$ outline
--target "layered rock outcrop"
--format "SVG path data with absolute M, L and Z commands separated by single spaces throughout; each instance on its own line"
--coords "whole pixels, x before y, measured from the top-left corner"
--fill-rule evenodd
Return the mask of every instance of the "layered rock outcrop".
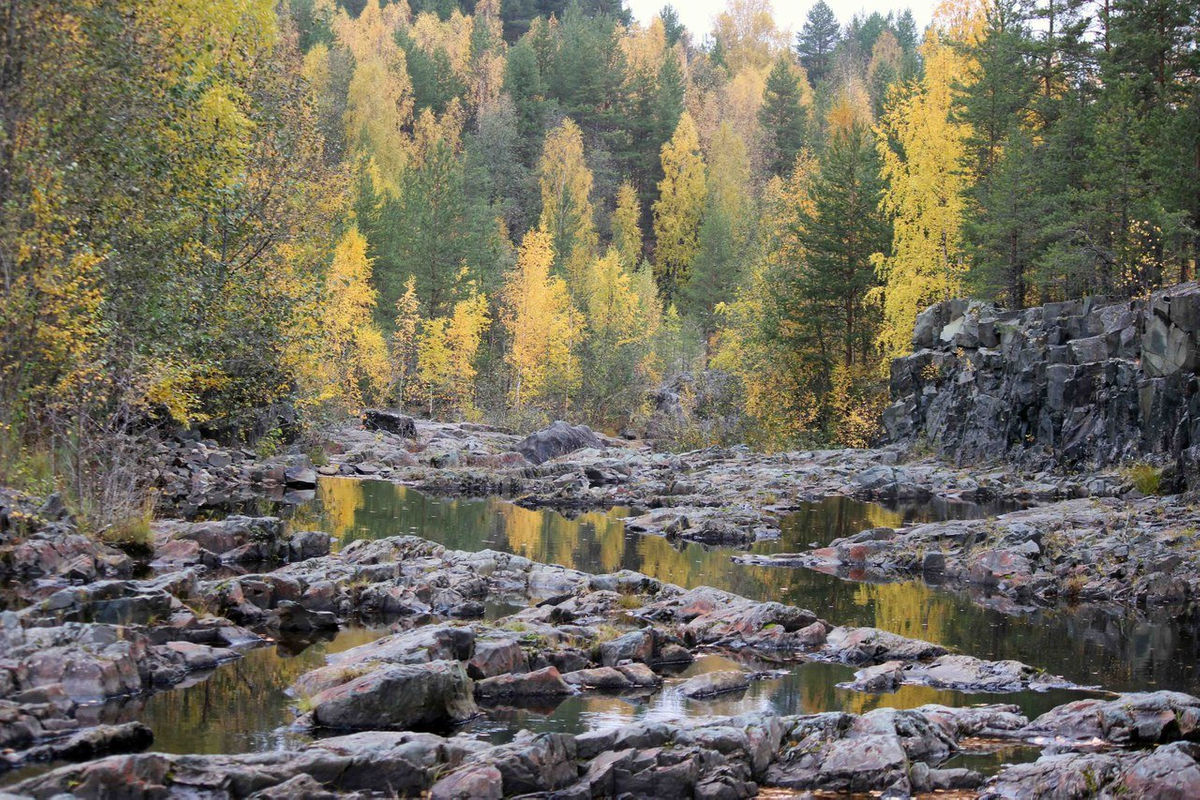
M 936 304 L 919 315 L 913 337 L 914 354 L 893 361 L 891 387 L 894 403 L 885 411 L 884 426 L 890 442 L 931 447 L 937 454 L 961 463 L 988 462 L 1003 456 L 1026 467 L 1083 469 L 1143 458 L 1174 463 L 1192 485 L 1200 481 L 1200 379 L 1196 376 L 1200 360 L 1200 284 L 1187 283 L 1159 291 L 1148 298 L 1120 301 L 1091 298 L 1008 312 L 986 304 L 957 300 Z

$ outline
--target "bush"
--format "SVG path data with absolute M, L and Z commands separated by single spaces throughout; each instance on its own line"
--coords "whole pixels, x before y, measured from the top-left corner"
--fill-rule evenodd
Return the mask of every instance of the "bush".
M 1152 496 L 1160 494 L 1162 486 L 1162 478 L 1163 470 L 1148 464 L 1143 463 L 1134 465 L 1126 470 L 1126 477 L 1132 482 L 1135 489 L 1143 495 Z

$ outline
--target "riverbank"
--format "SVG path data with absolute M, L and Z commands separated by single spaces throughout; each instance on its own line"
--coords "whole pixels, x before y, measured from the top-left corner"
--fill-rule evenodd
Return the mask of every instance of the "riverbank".
M 1047 766 L 1002 766 L 1056 755 L 1075 735 L 1046 721 L 1071 716 L 1076 699 L 1113 704 L 1078 713 L 1091 720 L 1144 704 L 1148 718 L 1190 717 L 1193 699 L 1178 693 L 1114 696 L 1084 690 L 1110 681 L 1055 675 L 1036 646 L 1029 661 L 980 653 L 973 638 L 957 653 L 907 624 L 863 625 L 837 597 L 857 581 L 902 580 L 973 588 L 963 599 L 1018 615 L 1039 604 L 1068 619 L 1087 619 L 1088 612 L 1055 609 L 1067 593 L 1045 591 L 1063 576 L 1044 566 L 1069 553 L 1082 565 L 1088 553 L 1062 531 L 1084 531 L 1100 547 L 1183 548 L 1190 513 L 1182 499 L 1140 499 L 1118 473 L 1085 479 L 1044 474 L 968 474 L 925 459 L 903 462 L 896 450 L 755 454 L 741 447 L 672 455 L 582 431 L 548 430 L 528 441 L 492 428 L 419 422 L 397 433 L 346 425 L 329 432 L 327 463 L 294 454 L 264 461 L 196 440 L 163 444 L 158 470 L 166 509 L 181 515 L 154 523 L 149 550 L 131 555 L 77 535 L 64 508 L 5 494 L 3 564 L 12 581 L 4 617 L 9 646 L 3 727 L 10 765 L 89 758 L 146 747 L 151 731 L 133 698 L 232 667 L 251 648 L 281 641 L 294 648 L 364 625 L 378 633 L 277 684 L 285 748 L 271 772 L 287 792 L 312 780 L 343 793 L 349 786 L 304 767 L 349 728 L 427 731 L 419 739 L 439 754 L 461 751 L 505 774 L 510 757 L 524 764 L 547 745 L 563 760 L 553 781 L 525 784 L 529 791 L 617 791 L 616 774 L 656 783 L 687 761 L 682 791 L 748 797 L 761 786 L 816 790 L 1001 792 L 1046 781 Z M 581 753 L 580 742 L 614 728 L 615 719 L 588 711 L 570 724 L 558 709 L 600 707 L 610 698 L 634 709 L 657 709 L 641 724 L 672 743 L 688 742 L 692 728 L 781 731 L 753 764 L 719 752 L 736 780 L 706 783 L 713 757 L 697 739 L 685 754 L 663 744 L 635 745 L 614 774 Z M 238 771 L 262 762 L 246 755 L 180 762 L 181 754 L 97 762 L 27 779 L 17 787 L 38 796 L 62 785 L 114 780 L 110 768 L 166 787 L 190 769 Z M 406 486 L 472 496 L 503 490 L 518 506 L 488 500 L 445 528 L 461 549 L 403 534 L 406 515 L 384 498 Z M 1018 534 L 1047 552 L 1020 551 L 1038 581 L 979 580 L 979 554 L 1019 545 Z M 1115 786 L 1148 768 L 1126 733 L 1101 732 L 1104 768 Z M 1125 574 L 1097 574 L 1114 588 L 1089 594 L 1107 605 L 1145 606 L 1152 594 L 1122 591 L 1139 562 L 1129 558 Z M 980 700 L 996 706 L 1009 734 L 947 722 Z M 448 785 L 412 784 L 445 797 L 485 780 L 450 757 L 432 762 L 455 779 Z M 836 704 L 783 702 L 789 686 L 825 682 Z M 576 524 L 612 527 L 595 545 L 610 556 L 582 558 Z M 814 724 L 821 728 L 800 769 L 788 742 Z M 393 739 L 366 732 L 349 741 L 380 750 L 367 758 L 386 763 Z M 582 522 L 538 520 L 534 540 L 521 531 L 542 512 L 522 508 L 557 508 Z M 913 726 L 940 731 L 935 749 L 905 739 Z M 473 525 L 492 531 L 503 520 L 506 541 L 462 538 Z M 1082 751 L 1054 780 L 1071 781 L 1096 753 Z M 1194 738 L 1191 724 L 1155 733 L 1153 742 Z M 1124 522 L 1125 539 L 1101 534 L 1106 517 Z M 1156 567 L 1195 575 L 1193 562 L 1182 557 Z M 360 493 L 358 502 L 339 505 L 340 486 Z M 948 616 L 979 626 L 960 604 Z M 945 559 L 932 569 L 933 542 Z M 118 701 L 122 714 L 97 712 Z M 890 500 L 891 509 L 855 498 Z M 366 507 L 365 486 L 380 497 Z

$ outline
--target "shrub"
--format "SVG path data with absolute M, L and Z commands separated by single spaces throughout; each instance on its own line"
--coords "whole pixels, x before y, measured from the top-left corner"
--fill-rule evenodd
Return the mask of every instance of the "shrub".
M 1135 489 L 1142 494 L 1148 496 L 1158 495 L 1161 491 L 1162 470 L 1149 464 L 1141 463 L 1132 466 L 1126 470 L 1126 477 L 1132 482 Z

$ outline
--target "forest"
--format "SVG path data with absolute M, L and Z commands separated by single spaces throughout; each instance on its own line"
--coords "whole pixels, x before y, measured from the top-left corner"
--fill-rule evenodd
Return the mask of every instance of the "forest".
M 237 425 L 262 408 L 290 407 L 305 427 L 369 406 L 403 407 L 425 416 L 527 427 L 558 416 L 616 433 L 638 427 L 655 388 L 683 373 L 729 375 L 745 425 L 739 437 L 772 449 L 801 444 L 863 445 L 874 438 L 891 358 L 908 351 L 916 313 L 937 300 L 967 295 L 1015 308 L 1086 295 L 1132 297 L 1194 276 L 1200 229 L 1200 7 L 1192 0 L 946 0 L 923 31 L 908 11 L 839 18 L 819 0 L 798 32 L 779 29 L 768 0 L 731 0 L 708 31 L 687 31 L 671 8 L 639 24 L 618 0 L 62 0 L 52 3 L 7 1 L 0 10 L 0 483 L 57 458 L 80 475 L 116 454 L 112 433 L 158 426 Z

